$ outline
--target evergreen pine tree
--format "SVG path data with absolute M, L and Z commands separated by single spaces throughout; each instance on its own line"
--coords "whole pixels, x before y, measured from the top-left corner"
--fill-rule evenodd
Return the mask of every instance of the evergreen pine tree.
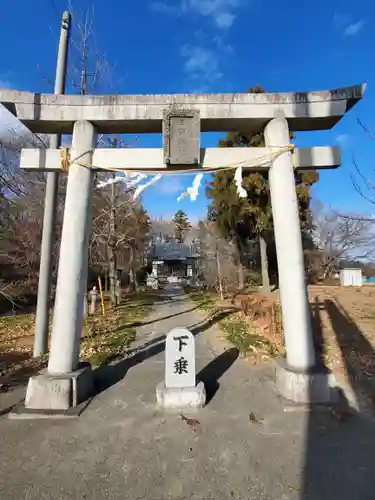
M 253 173 L 249 171 L 243 171 L 243 186 L 249 195 L 246 199 L 239 198 L 234 181 L 234 170 L 215 173 L 206 193 L 211 200 L 208 217 L 215 220 L 222 235 L 235 243 L 239 254 L 239 286 L 243 288 L 243 267 L 245 263 L 243 248 L 250 240 L 258 238 L 260 249 L 263 287 L 269 289 L 269 277 L 267 253 L 267 246 L 274 256 L 272 264 L 276 272 L 272 213 L 268 180 L 268 172 Z M 319 179 L 317 171 L 296 171 L 295 175 L 297 196 L 299 204 L 303 239 L 307 244 L 310 240 L 310 187 Z M 219 147 L 265 147 L 263 132 L 253 133 L 229 132 L 225 139 L 219 142 Z M 248 93 L 263 93 L 264 89 L 259 86 L 248 89 Z M 295 136 L 291 132 L 291 139 Z
M 172 221 L 175 225 L 175 235 L 176 239 L 179 243 L 183 243 L 185 239 L 186 234 L 191 228 L 192 227 L 188 219 L 188 218 L 187 214 L 180 209 L 176 213 L 173 218 Z

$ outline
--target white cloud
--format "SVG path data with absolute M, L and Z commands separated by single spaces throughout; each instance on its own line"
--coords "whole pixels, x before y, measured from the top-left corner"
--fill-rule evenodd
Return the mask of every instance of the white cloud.
M 365 24 L 365 19 L 360 19 L 354 23 L 352 17 L 347 14 L 344 14 L 340 12 L 336 12 L 334 15 L 333 22 L 334 28 L 342 32 L 343 36 L 353 36 L 359 33 L 363 28 Z
M 349 24 L 345 29 L 344 32 L 344 36 L 353 36 L 360 32 L 363 28 L 365 23 L 364 19 L 362 19 L 354 23 Z
M 228 28 L 233 24 L 235 17 L 236 16 L 232 14 L 227 12 L 223 12 L 225 13 L 218 14 L 215 20 L 218 27 L 224 29 Z
M 13 86 L 9 78 L 10 76 L 9 72 L 5 72 L 7 73 L 0 73 L 0 88 L 12 89 L 13 87 Z
M 172 15 L 180 16 L 183 12 L 181 5 L 173 5 L 166 3 L 162 1 L 156 1 L 151 3 L 151 8 L 156 11 Z
M 217 26 L 222 29 L 226 29 L 230 27 L 233 23 L 236 17 L 235 12 L 242 2 L 239 0 L 189 0 L 190 8 L 195 10 L 203 16 L 212 18 Z
M 336 142 L 337 142 L 343 146 L 347 144 L 349 140 L 349 135 L 347 134 L 341 134 L 336 137 Z
M 218 58 L 214 51 L 200 46 L 194 46 L 186 45 L 181 48 L 181 54 L 185 61 L 184 66 L 185 72 L 188 74 L 189 78 L 195 81 L 199 81 L 199 86 L 203 88 L 208 84 L 221 79 L 223 75 L 220 71 Z
M 9 89 L 11 88 L 11 84 L 8 80 L 2 79 L 0 77 L 0 88 L 4 88 Z
M 216 45 L 220 52 L 224 52 L 228 54 L 234 53 L 233 52 L 233 46 L 226 42 L 225 38 L 221 36 L 215 36 L 212 40 L 212 42 Z
M 230 28 L 236 18 L 237 10 L 246 0 L 180 0 L 177 5 L 170 2 L 162 1 L 156 1 L 151 4 L 151 6 L 154 10 L 172 15 L 180 16 L 190 12 L 195 12 L 202 16 L 210 19 L 215 23 L 217 27 L 224 30 Z

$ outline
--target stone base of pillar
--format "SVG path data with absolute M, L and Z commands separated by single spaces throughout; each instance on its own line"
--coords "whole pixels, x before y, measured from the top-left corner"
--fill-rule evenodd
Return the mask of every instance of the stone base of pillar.
M 167 388 L 164 382 L 161 382 L 156 389 L 157 402 L 159 407 L 167 409 L 199 408 L 204 407 L 206 403 L 206 390 L 203 382 L 199 382 L 195 387 L 175 388 Z
M 56 410 L 62 411 L 76 407 L 89 398 L 94 394 L 94 388 L 93 375 L 91 367 L 88 363 L 82 363 L 76 371 L 69 373 L 58 375 L 54 375 L 45 370 L 34 376 L 30 377 L 28 384 L 25 401 L 25 408 L 29 410 L 47 410 L 45 411 Z
M 341 400 L 342 391 L 336 381 L 334 374 L 326 368 L 322 367 L 316 367 L 307 372 L 297 371 L 293 370 L 286 364 L 285 360 L 278 360 L 276 363 L 276 386 L 277 390 L 283 397 L 296 403 L 305 404 L 311 403 L 314 404 L 325 404 L 336 403 Z

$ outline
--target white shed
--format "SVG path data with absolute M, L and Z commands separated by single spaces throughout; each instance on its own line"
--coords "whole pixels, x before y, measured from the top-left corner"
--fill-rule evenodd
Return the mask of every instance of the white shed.
M 360 269 L 356 269 L 348 268 L 340 271 L 340 282 L 341 286 L 362 286 L 363 284 L 362 270 Z

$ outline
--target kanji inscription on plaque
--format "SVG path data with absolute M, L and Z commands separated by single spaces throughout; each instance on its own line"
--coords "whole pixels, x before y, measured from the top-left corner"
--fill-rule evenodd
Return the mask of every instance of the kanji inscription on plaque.
M 199 111 L 195 110 L 171 110 L 165 112 L 163 120 L 163 133 L 164 163 L 172 165 L 198 165 L 200 162 L 200 128 Z

